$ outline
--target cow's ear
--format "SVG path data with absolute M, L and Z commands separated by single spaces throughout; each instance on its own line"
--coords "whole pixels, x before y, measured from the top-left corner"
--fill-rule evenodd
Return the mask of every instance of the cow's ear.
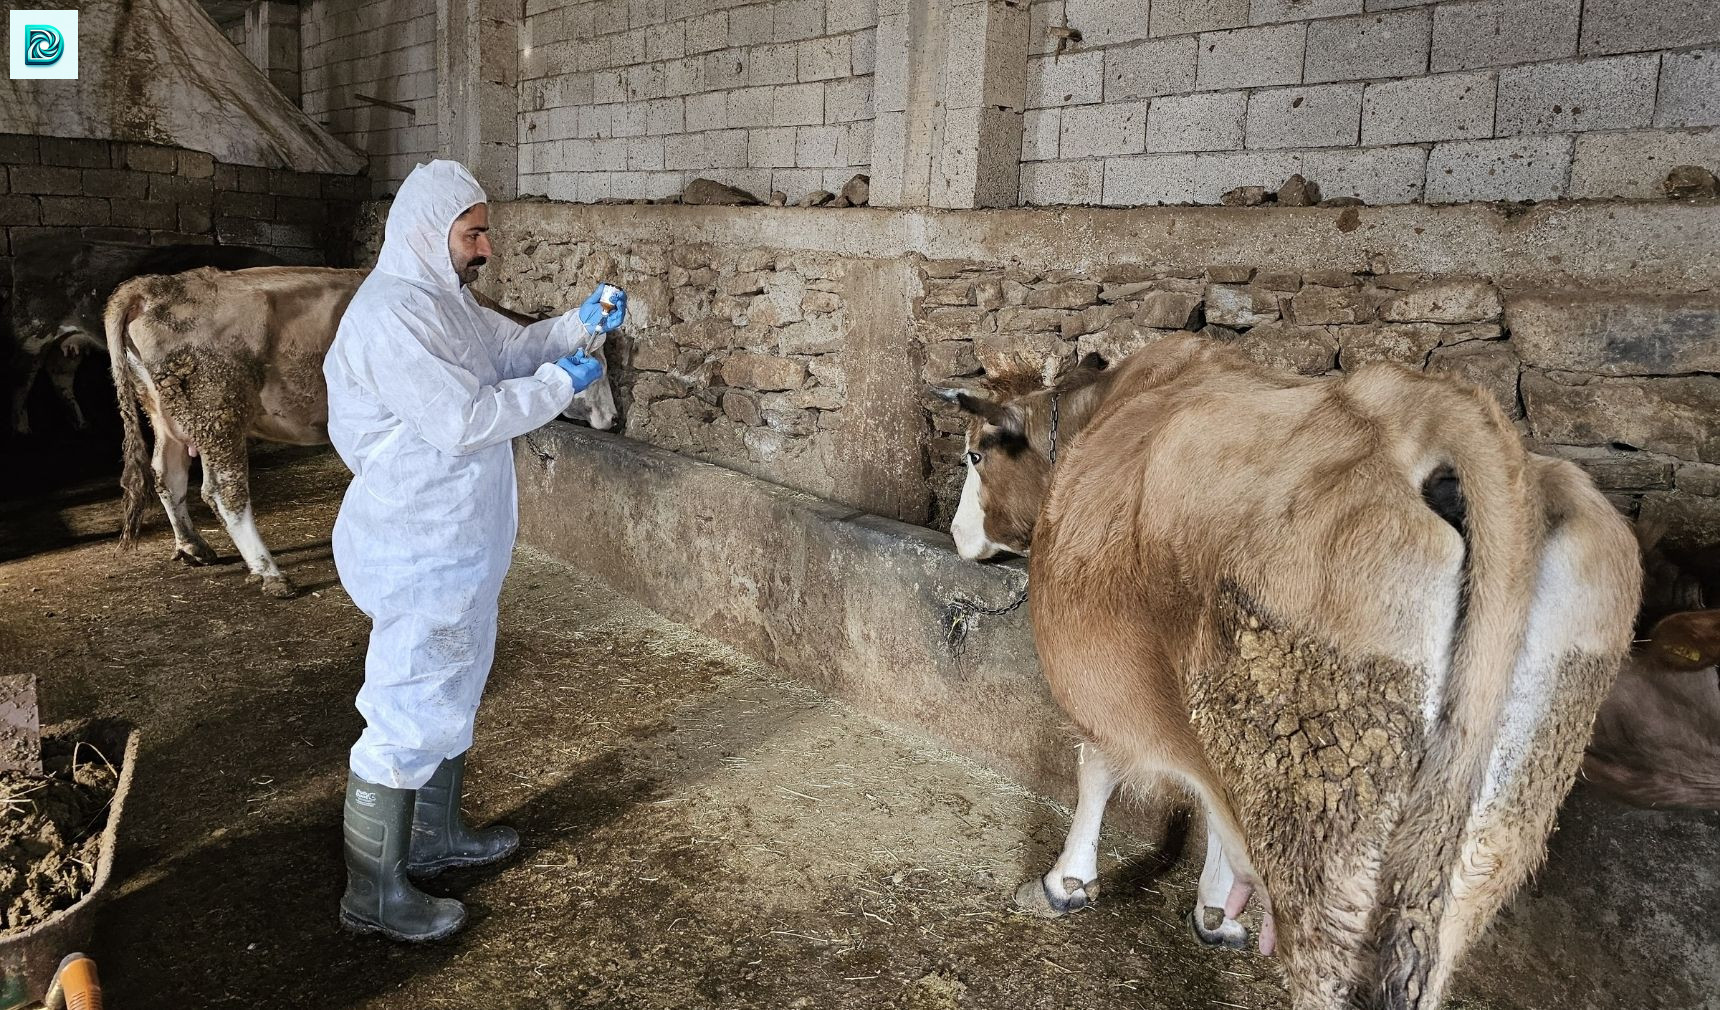
M 956 405 L 966 412 L 980 417 L 992 424 L 1007 431 L 1018 433 L 1022 430 L 1020 413 L 1013 408 L 996 402 L 970 390 L 950 387 L 933 387 L 933 391 L 938 397 Z
M 1673 614 L 1660 621 L 1651 632 L 1648 648 L 1653 667 L 1674 672 L 1692 672 L 1715 666 L 1720 660 L 1720 610 L 1701 610 Z
M 1101 371 L 1107 367 L 1108 363 L 1100 352 L 1090 352 L 1079 361 L 1077 368 L 1082 370 Z

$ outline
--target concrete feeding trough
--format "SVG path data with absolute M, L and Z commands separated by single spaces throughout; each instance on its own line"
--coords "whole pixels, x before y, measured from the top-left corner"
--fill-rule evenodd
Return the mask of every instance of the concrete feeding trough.
M 43 735 L 51 739 L 90 744 L 117 764 L 117 781 L 106 815 L 93 882 L 76 903 L 15 934 L 0 938 L 0 1008 L 10 1008 L 43 1000 L 62 958 L 70 952 L 86 949 L 93 935 L 100 904 L 108 897 L 124 807 L 132 783 L 140 736 L 137 729 L 119 721 L 93 720 L 55 726 Z

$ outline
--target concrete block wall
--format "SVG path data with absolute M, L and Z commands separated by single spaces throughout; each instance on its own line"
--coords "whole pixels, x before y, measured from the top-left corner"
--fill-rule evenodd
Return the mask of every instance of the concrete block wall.
M 872 0 L 770 0 L 763 2 L 664 3 L 660 0 L 527 0 L 521 34 L 518 132 L 520 193 L 576 202 L 667 197 L 679 193 L 688 181 L 702 176 L 737 186 L 764 199 L 774 190 L 795 201 L 820 188 L 832 192 L 871 163 L 875 45 L 878 5 Z
M 295 263 L 318 264 L 342 257 L 347 246 L 332 237 L 348 235 L 358 204 L 370 194 L 367 181 L 361 177 L 312 174 L 220 163 L 206 153 L 177 148 L 89 139 L 71 139 L 0 134 L 0 267 L 21 240 L 36 236 L 78 234 L 88 238 L 144 244 L 203 243 L 240 244 L 268 249 Z
M 303 109 L 334 135 L 370 157 L 369 173 L 375 195 L 390 195 L 415 164 L 437 156 L 436 0 L 307 0 L 300 11 L 300 79 Z M 361 101 L 360 94 L 413 108 L 410 113 Z
M 1326 197 L 1359 197 L 1371 203 L 1657 197 L 1668 169 L 1687 162 L 1720 169 L 1720 19 L 1712 0 L 1446 0 L 1032 0 L 1020 195 L 1023 204 L 1210 204 L 1238 185 L 1275 187 L 1297 172 L 1318 183 Z M 1063 28 L 1081 33 L 1071 45 Z

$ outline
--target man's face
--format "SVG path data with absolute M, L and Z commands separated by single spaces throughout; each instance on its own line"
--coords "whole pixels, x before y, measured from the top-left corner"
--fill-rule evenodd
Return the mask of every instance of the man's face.
M 449 250 L 451 263 L 462 285 L 468 285 L 476 280 L 480 269 L 487 261 L 492 252 L 487 236 L 488 228 L 487 204 L 477 204 L 463 213 L 454 223 L 449 236 Z

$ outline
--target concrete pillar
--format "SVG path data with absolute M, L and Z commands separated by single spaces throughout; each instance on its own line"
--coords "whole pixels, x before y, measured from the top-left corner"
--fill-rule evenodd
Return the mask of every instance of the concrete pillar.
M 437 0 L 438 148 L 442 156 L 460 161 L 471 170 L 493 200 L 512 199 L 517 193 L 518 172 L 517 127 L 520 23 L 523 15 L 523 0 Z
M 301 101 L 300 53 L 300 11 L 297 4 L 280 0 L 253 0 L 246 10 L 244 48 L 247 58 L 265 74 L 273 85 L 295 104 Z
M 875 120 L 871 203 L 882 206 L 931 206 L 957 208 L 1012 206 L 1017 202 L 1028 46 L 1027 0 L 880 0 L 874 85 Z
M 944 126 L 930 193 L 932 206 L 952 208 L 1005 207 L 1017 204 L 1026 85 L 1029 27 L 1028 4 L 1017 0 L 958 1 L 949 13 L 944 95 Z

